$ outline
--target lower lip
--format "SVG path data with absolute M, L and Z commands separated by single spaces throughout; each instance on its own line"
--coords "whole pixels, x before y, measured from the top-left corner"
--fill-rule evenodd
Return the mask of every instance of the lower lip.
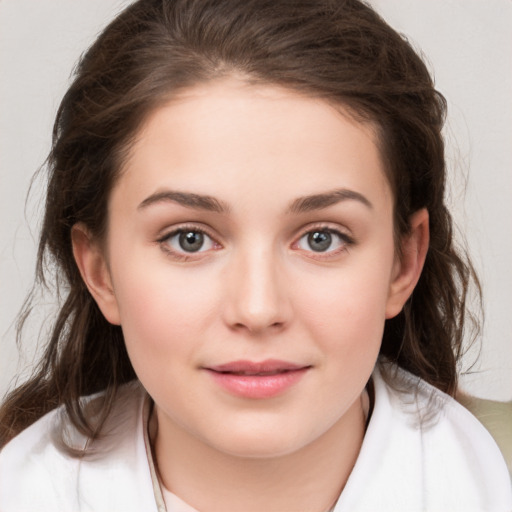
M 260 399 L 270 398 L 278 395 L 284 392 L 299 382 L 309 368 L 305 367 L 300 369 L 268 375 L 240 375 L 229 373 L 223 373 L 210 370 L 207 370 L 217 384 L 232 394 L 245 398 Z

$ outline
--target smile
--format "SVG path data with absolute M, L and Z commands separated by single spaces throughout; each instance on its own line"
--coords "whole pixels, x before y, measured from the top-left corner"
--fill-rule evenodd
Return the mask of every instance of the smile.
M 269 360 L 261 362 L 236 361 L 221 365 L 202 368 L 208 372 L 216 384 L 229 393 L 244 398 L 261 399 L 274 397 L 284 392 L 299 382 L 311 366 L 303 366 L 283 361 L 273 360 Z

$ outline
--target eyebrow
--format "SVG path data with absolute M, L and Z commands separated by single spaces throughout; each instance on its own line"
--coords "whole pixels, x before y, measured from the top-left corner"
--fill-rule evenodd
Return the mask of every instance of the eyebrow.
M 154 204 L 171 202 L 179 204 L 188 208 L 215 212 L 222 214 L 228 213 L 230 209 L 229 205 L 211 196 L 192 193 L 168 190 L 164 190 L 150 195 L 139 204 L 138 210 L 142 210 Z M 370 201 L 363 195 L 355 191 L 347 189 L 337 189 L 332 191 L 323 193 L 300 197 L 292 201 L 287 211 L 289 213 L 305 213 L 326 208 L 340 202 L 350 200 L 358 201 L 370 209 L 374 208 Z
M 210 211 L 218 213 L 227 213 L 229 210 L 229 206 L 213 197 L 206 195 L 168 190 L 164 190 L 153 194 L 148 197 L 141 202 L 138 207 L 139 211 L 157 203 L 173 202 L 189 208 Z
M 288 209 L 288 213 L 303 213 L 323 209 L 340 202 L 350 200 L 358 201 L 368 208 L 373 209 L 372 203 L 363 195 L 358 192 L 348 189 L 343 188 L 323 193 L 301 197 L 293 201 Z

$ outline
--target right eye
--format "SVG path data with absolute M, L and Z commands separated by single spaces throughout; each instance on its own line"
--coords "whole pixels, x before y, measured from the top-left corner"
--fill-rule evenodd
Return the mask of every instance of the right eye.
M 158 241 L 164 245 L 165 249 L 175 254 L 183 255 L 204 252 L 215 248 L 216 244 L 209 235 L 208 235 L 203 231 L 196 228 L 192 229 L 177 229 Z

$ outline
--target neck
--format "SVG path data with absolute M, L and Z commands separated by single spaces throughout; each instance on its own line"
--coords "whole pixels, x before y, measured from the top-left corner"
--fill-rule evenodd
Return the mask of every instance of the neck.
M 268 512 L 281 512 L 285 510 L 307 510 L 313 512 L 326 512 L 333 507 L 346 482 L 355 463 L 363 440 L 365 425 L 365 416 L 361 401 L 357 400 L 333 426 L 314 441 L 292 453 L 275 457 L 256 458 L 235 456 L 218 450 L 191 435 L 156 408 L 158 428 L 153 444 L 160 477 L 164 486 L 193 507 L 202 512 L 213 510 L 254 512 L 264 510 Z

